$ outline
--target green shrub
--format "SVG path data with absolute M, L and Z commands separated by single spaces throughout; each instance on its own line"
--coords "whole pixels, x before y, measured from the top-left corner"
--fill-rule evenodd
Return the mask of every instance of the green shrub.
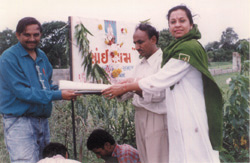
M 224 122 L 223 139 L 224 137 L 223 145 L 224 149 L 221 153 L 221 157 L 222 161 L 229 162 L 249 162 L 249 77 L 243 75 L 239 75 L 234 76 L 229 84 L 230 88 L 228 92 L 229 100 L 229 104 L 225 104 L 224 111 Z

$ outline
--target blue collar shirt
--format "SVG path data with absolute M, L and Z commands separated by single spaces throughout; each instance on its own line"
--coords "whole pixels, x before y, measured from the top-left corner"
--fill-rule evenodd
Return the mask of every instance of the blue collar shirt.
M 52 100 L 58 100 L 62 99 L 61 91 L 58 90 L 58 86 L 52 84 L 52 73 L 53 69 L 47 57 L 43 51 L 37 48 L 36 50 L 37 56 L 35 62 L 28 53 L 19 42 L 5 51 L 0 58 L 0 113 L 5 114 L 16 116 L 48 117 L 51 115 L 52 105 Z

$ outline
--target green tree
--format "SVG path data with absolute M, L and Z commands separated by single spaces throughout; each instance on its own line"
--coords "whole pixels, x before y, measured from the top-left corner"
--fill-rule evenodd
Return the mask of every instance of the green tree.
M 214 51 L 214 56 L 215 60 L 214 61 L 220 62 L 225 61 L 225 53 L 226 53 L 224 49 L 222 48 L 219 49 Z
M 67 51 L 66 53 L 66 44 L 68 32 L 68 27 L 67 23 L 60 21 L 54 21 L 45 23 L 42 24 L 43 32 L 41 40 L 40 47 L 46 54 L 49 60 L 53 67 L 54 68 L 67 68 L 68 66 L 69 55 Z
M 232 54 L 235 50 L 236 52 L 236 47 L 235 43 L 237 42 L 238 38 L 238 34 L 234 31 L 232 27 L 228 27 L 227 29 L 226 27 L 226 30 L 222 32 L 220 43 L 220 48 L 224 49 L 225 53 L 221 55 L 223 55 L 223 60 L 219 60 L 222 61 L 231 61 L 232 59 Z
M 216 61 L 218 61 L 218 58 L 220 58 L 220 56 L 217 56 L 217 52 L 219 51 L 220 46 L 220 42 L 216 41 L 212 41 L 214 42 L 210 42 L 204 47 L 208 55 L 208 58 L 209 62 Z
M 238 39 L 238 34 L 234 31 L 232 27 L 228 27 L 225 31 L 222 32 L 221 38 L 219 42 L 217 41 L 212 42 L 207 44 L 205 47 L 205 49 L 208 53 L 209 57 L 213 57 L 208 59 L 211 61 L 215 61 L 213 62 L 221 61 L 219 62 L 226 61 L 231 61 L 232 59 L 232 53 L 236 51 L 236 43 Z
M 160 31 L 159 35 L 158 46 L 163 50 L 169 45 L 172 40 L 174 40 L 174 39 L 168 29 L 162 29 L 164 30 Z
M 221 49 L 222 47 L 225 51 L 224 55 L 224 60 L 221 61 L 230 61 L 232 58 L 232 52 L 236 51 L 236 46 L 235 44 L 238 39 L 238 34 L 234 31 L 232 27 L 228 27 L 227 29 L 226 27 L 226 30 L 222 32 L 220 43 L 221 45 Z
M 220 42 L 222 46 L 231 46 L 235 44 L 238 39 L 238 34 L 234 31 L 232 27 L 228 27 L 227 29 L 226 27 L 226 30 L 222 32 L 221 38 Z
M 209 42 L 205 47 L 205 49 L 207 52 L 212 51 L 218 50 L 220 46 L 220 42 L 216 41 L 212 41 L 214 42 Z
M 0 32 L 0 55 L 2 54 L 4 50 L 5 50 L 11 46 L 17 43 L 18 41 L 16 37 L 15 32 L 14 32 L 10 29 L 5 29 L 7 30 L 2 30 L 4 31 Z

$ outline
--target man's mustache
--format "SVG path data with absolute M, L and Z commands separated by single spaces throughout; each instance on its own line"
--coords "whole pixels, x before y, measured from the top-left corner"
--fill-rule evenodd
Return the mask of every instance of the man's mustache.
M 26 43 L 32 43 L 37 44 L 37 41 L 26 41 Z

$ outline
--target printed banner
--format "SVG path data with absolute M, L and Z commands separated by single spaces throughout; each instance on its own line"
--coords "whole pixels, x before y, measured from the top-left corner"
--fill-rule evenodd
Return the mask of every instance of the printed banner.
M 94 36 L 87 35 L 89 42 L 90 50 L 92 53 L 92 64 L 97 63 L 105 70 L 110 77 L 111 84 L 113 84 L 126 78 L 130 77 L 135 65 L 139 59 L 139 53 L 135 49 L 133 41 L 133 34 L 135 30 L 136 24 L 126 22 L 118 21 L 106 20 L 90 19 L 78 17 L 70 17 L 72 44 L 71 42 L 72 52 L 72 75 L 73 81 L 82 82 L 88 82 L 86 78 L 86 73 L 82 64 L 84 59 L 79 51 L 79 47 L 77 46 L 77 42 L 75 36 L 75 29 L 76 25 L 82 23 L 86 28 Z

